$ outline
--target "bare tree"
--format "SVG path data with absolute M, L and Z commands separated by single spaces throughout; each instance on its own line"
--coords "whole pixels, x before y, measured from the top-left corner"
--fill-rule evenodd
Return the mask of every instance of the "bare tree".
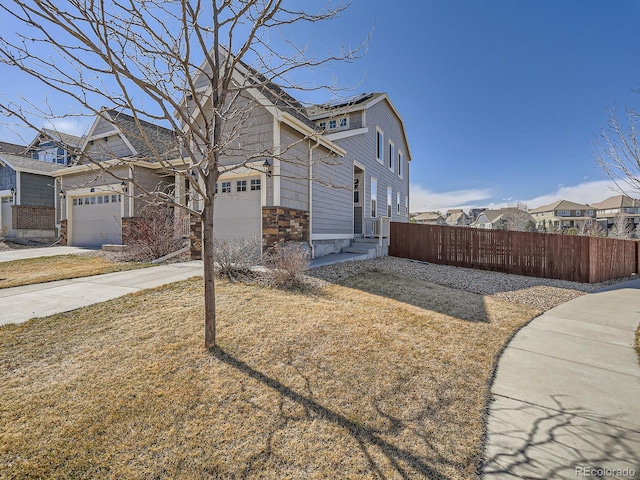
M 612 227 L 609 229 L 608 236 L 613 238 L 622 239 L 627 239 L 631 238 L 633 232 L 632 228 L 629 224 L 626 216 L 622 212 L 618 212 L 614 218 Z
M 615 183 L 621 192 L 635 191 L 640 193 L 640 141 L 638 134 L 640 115 L 636 109 L 627 106 L 625 118 L 621 120 L 614 108 L 607 112 L 607 126 L 601 133 L 599 139 L 594 146 L 594 157 L 597 164 Z
M 528 206 L 522 202 L 518 202 L 517 204 L 508 206 L 506 213 L 503 214 L 503 220 L 505 229 L 515 231 L 527 231 L 527 228 L 530 228 L 529 224 L 531 221 L 531 216 L 528 212 Z
M 301 107 L 285 90 L 333 89 L 331 85 L 299 84 L 290 79 L 295 70 L 320 67 L 331 62 L 348 61 L 358 57 L 366 43 L 316 58 L 286 38 L 287 29 L 296 24 L 312 24 L 338 17 L 348 5 L 327 3 L 316 11 L 305 11 L 301 3 L 284 0 L 234 0 L 188 1 L 150 0 L 142 2 L 130 0 L 9 0 L 0 4 L 0 11 L 20 32 L 14 35 L 3 32 L 0 38 L 0 63 L 18 69 L 41 82 L 49 91 L 63 94 L 85 112 L 106 117 L 99 107 L 103 103 L 132 117 L 137 127 L 128 135 L 135 135 L 152 153 L 148 159 L 161 164 L 163 172 L 185 179 L 199 202 L 179 205 L 202 221 L 205 289 L 205 348 L 215 347 L 215 298 L 213 245 L 215 185 L 220 175 L 236 168 L 255 168 L 256 160 L 266 157 L 293 161 L 285 146 L 265 145 L 244 139 L 251 128 L 251 112 L 258 102 L 247 92 L 254 91 L 280 104 L 292 116 Z M 35 99 L 0 100 L 0 112 L 17 118 L 26 124 L 36 127 L 34 118 L 51 118 L 56 114 Z M 174 132 L 180 155 L 172 156 L 149 137 L 142 126 L 145 121 L 161 124 Z M 176 197 L 166 190 L 142 191 L 153 200 L 176 204 Z M 111 163 L 102 161 L 98 168 L 104 171 L 133 160 L 119 159 Z M 317 134 L 310 134 L 298 142 L 318 141 Z M 65 145 L 81 158 L 84 153 Z M 224 158 L 238 159 L 233 165 Z

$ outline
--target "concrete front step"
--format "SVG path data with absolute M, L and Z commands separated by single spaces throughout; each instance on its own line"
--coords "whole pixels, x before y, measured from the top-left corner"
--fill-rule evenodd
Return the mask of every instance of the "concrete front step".
M 377 258 L 376 257 L 377 252 L 376 248 L 364 248 L 360 246 L 352 246 L 341 249 L 343 253 L 352 253 L 364 255 L 369 259 Z

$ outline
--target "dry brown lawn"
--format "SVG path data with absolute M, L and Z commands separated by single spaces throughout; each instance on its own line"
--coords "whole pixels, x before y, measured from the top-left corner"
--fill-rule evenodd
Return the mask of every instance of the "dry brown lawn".
M 310 293 L 283 292 L 256 285 L 219 282 L 217 293 L 219 351 L 211 353 L 202 348 L 202 279 L 194 279 L 71 312 L 0 329 L 0 478 L 63 478 L 308 479 L 475 478 L 481 454 L 488 385 L 496 357 L 515 330 L 540 312 L 525 307 L 384 272 L 370 271 Z
M 0 262 L 0 288 L 5 288 L 88 276 L 147 267 L 151 264 L 133 263 L 117 263 L 100 256 L 76 255 L 64 255 L 62 256 L 43 257 L 5 262 Z

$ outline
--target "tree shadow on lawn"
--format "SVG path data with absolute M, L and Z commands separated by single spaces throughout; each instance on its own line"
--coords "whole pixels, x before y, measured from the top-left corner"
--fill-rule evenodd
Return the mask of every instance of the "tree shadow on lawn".
M 287 399 L 304 408 L 306 417 L 319 419 L 345 430 L 357 443 L 371 471 L 376 478 L 384 479 L 383 466 L 379 465 L 368 449 L 373 447 L 382 453 L 394 472 L 402 478 L 413 478 L 417 474 L 426 478 L 448 480 L 450 477 L 427 464 L 425 460 L 410 450 L 395 445 L 381 436 L 384 435 L 396 435 L 408 428 L 401 420 L 386 414 L 376 405 L 376 409 L 381 416 L 388 420 L 389 427 L 383 430 L 371 428 L 355 422 L 345 416 L 326 407 L 311 398 L 312 393 L 309 389 L 308 397 L 255 369 L 216 346 L 211 352 L 217 359 L 280 394 L 280 413 L 281 421 L 277 428 L 271 432 L 262 451 L 252 456 L 243 470 L 241 478 L 249 478 L 261 471 L 263 466 L 274 453 L 272 447 L 272 439 L 279 428 L 284 428 L 289 420 L 299 420 L 288 417 L 283 408 L 283 401 Z M 456 467 L 453 463 L 443 458 L 436 458 L 437 462 Z M 419 434 L 420 439 L 428 443 L 428 439 Z M 432 451 L 437 452 L 437 446 L 431 444 Z
M 340 282 L 341 285 L 375 295 L 384 297 L 426 310 L 436 312 L 451 317 L 471 322 L 489 322 L 490 318 L 485 299 L 482 295 L 454 289 L 416 279 L 410 279 L 389 271 L 377 269 L 372 269 L 348 278 Z

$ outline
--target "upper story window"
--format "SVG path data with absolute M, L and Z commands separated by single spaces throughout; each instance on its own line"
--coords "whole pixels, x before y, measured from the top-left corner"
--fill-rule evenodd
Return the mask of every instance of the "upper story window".
M 585 213 L 586 216 L 592 216 L 594 215 L 594 211 L 592 210 L 586 210 Z
M 337 120 L 334 119 L 329 121 L 329 129 L 332 130 L 337 128 Z
M 327 123 L 326 121 L 322 121 L 318 123 L 317 126 L 320 131 L 324 131 L 326 129 Z
M 388 168 L 393 172 L 394 168 L 395 152 L 395 147 L 393 143 L 394 142 L 389 141 L 389 147 Z
M 582 216 L 581 210 L 576 210 L 575 215 L 576 216 Z
M 339 126 L 342 128 L 344 128 L 348 126 L 348 118 L 346 117 L 342 118 L 341 118 L 339 122 Z
M 381 163 L 384 163 L 383 157 L 384 155 L 384 135 L 382 131 L 378 128 L 376 128 L 376 156 L 377 160 Z
M 571 214 L 571 212 L 566 210 L 559 210 L 557 213 L 558 216 L 570 216 Z
M 402 152 L 398 151 L 398 169 L 397 167 L 398 173 L 398 175 L 401 179 L 403 176 L 403 156 Z

